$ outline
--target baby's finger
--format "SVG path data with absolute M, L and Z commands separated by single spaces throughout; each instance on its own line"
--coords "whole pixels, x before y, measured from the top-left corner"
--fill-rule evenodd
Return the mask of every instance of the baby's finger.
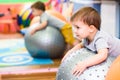
M 75 74 L 72 75 L 79 76 L 80 73 L 82 73 L 78 70 L 78 72 L 77 70 Z
M 77 72 L 77 68 L 75 68 L 72 70 L 72 74 L 75 74 Z
M 77 76 L 79 76 L 83 73 L 81 71 L 80 71 Z

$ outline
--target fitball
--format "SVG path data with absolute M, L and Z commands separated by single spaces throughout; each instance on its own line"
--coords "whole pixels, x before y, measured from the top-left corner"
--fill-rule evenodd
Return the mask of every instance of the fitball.
M 90 67 L 85 70 L 80 76 L 76 76 L 72 74 L 72 70 L 75 68 L 76 64 L 77 64 L 81 61 L 83 61 L 88 58 L 93 56 L 97 54 L 95 53 L 94 53 L 85 48 L 83 48 L 81 49 L 76 51 L 67 56 L 65 60 L 61 63 L 57 73 L 56 80 L 105 80 L 105 75 L 106 77 L 107 71 L 108 71 L 111 64 L 114 59 L 113 57 L 108 57 L 106 61 L 105 59 L 105 61 L 101 63 Z
M 60 31 L 56 28 L 49 26 L 47 26 L 47 27 L 43 29 L 38 31 L 32 35 L 30 35 L 30 31 L 34 28 L 29 29 L 26 33 L 25 36 L 25 45 L 28 51 L 32 57 L 37 58 L 57 58 L 62 56 L 64 52 L 65 46 L 65 41 L 63 36 Z

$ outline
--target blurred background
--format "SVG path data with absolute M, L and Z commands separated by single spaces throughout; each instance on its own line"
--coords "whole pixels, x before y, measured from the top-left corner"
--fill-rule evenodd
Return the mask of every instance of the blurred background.
M 32 79 L 39 80 L 55 80 L 56 73 L 61 61 L 61 59 L 52 59 L 34 60 L 28 63 L 29 62 L 21 63 L 15 61 L 19 60 L 17 61 L 21 60 L 22 62 L 23 56 L 22 58 L 18 56 L 19 57 L 13 56 L 11 58 L 9 54 L 16 55 L 12 53 L 28 53 L 25 47 L 24 42 L 24 37 L 21 31 L 28 27 L 30 27 L 29 26 L 31 22 L 34 17 L 30 8 L 31 4 L 37 1 L 41 1 L 45 3 L 46 9 L 47 10 L 55 10 L 65 17 L 65 19 L 69 22 L 71 15 L 79 9 L 85 6 L 90 6 L 94 8 L 100 13 L 102 21 L 101 28 L 106 31 L 110 34 L 119 38 L 120 38 L 120 1 L 118 0 L 0 0 L 0 56 L 0 74 L 2 74 L 3 80 L 34 80 Z M 3 54 L 5 54 L 6 53 L 8 63 L 3 65 L 2 58 L 4 57 Z M 17 62 L 15 64 L 11 63 L 8 64 L 9 61 L 13 61 Z M 41 79 L 39 78 L 42 77 Z
M 46 9 L 54 9 L 61 13 L 65 18 L 69 21 L 70 16 L 78 9 L 84 6 L 91 6 L 97 9 L 101 15 L 102 21 L 102 25 L 101 23 L 102 29 L 103 29 L 111 34 L 116 36 L 120 38 L 120 34 L 119 36 L 120 30 L 120 22 L 119 24 L 120 16 L 120 5 L 119 0 L 39 0 L 44 2 L 46 6 Z M 16 26 L 18 30 L 14 29 L 16 27 L 12 27 L 12 28 L 11 32 L 15 32 L 19 30 L 29 26 L 30 22 L 31 21 L 33 17 L 30 9 L 30 5 L 37 0 L 0 0 L 0 13 L 5 15 L 1 17 L 0 18 L 0 32 L 5 32 L 6 34 L 9 30 L 7 28 L 5 29 L 3 28 L 4 26 L 9 26 L 4 24 L 6 19 L 6 22 L 10 23 L 11 19 L 12 20 L 11 24 L 13 26 Z M 14 24 L 12 24 L 13 21 Z

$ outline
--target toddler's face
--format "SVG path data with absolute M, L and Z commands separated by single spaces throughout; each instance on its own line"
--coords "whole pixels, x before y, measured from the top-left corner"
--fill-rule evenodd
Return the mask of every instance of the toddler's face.
M 37 10 L 39 9 L 32 8 L 32 14 L 35 16 L 40 16 L 42 14 L 42 10 Z
M 73 23 L 72 21 L 73 27 L 73 31 L 76 37 L 80 40 L 84 39 L 88 37 L 89 37 L 90 33 L 90 29 L 89 25 L 86 24 L 82 21 L 74 21 Z

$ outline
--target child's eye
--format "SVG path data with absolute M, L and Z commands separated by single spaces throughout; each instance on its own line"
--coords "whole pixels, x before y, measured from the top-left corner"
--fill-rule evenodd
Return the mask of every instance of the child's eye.
M 80 29 L 80 27 L 76 25 L 73 25 L 73 29 Z
M 76 29 L 79 29 L 81 27 L 77 26 L 76 25 Z

